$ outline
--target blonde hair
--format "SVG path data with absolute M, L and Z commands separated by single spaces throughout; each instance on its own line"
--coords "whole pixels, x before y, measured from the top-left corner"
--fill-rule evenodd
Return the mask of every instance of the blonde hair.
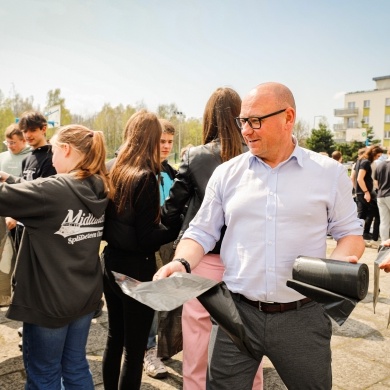
M 73 169 L 72 174 L 79 179 L 84 179 L 94 175 L 99 176 L 103 182 L 107 193 L 109 193 L 110 188 L 110 184 L 108 179 L 108 175 L 105 163 L 106 155 L 104 136 L 101 131 L 93 131 L 84 126 L 76 124 L 71 124 L 60 128 L 52 138 L 50 142 L 55 146 L 60 146 L 66 144 L 70 145 L 82 156 L 81 159 Z

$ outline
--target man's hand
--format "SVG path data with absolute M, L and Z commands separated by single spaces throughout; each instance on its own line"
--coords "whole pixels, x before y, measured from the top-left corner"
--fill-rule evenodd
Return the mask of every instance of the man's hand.
M 178 261 L 171 261 L 171 262 L 167 264 L 158 270 L 153 277 L 153 281 L 161 279 L 168 277 L 174 273 L 175 272 L 186 272 L 184 265 L 182 264 Z
M 389 247 L 390 245 L 390 239 L 386 239 L 388 240 L 381 242 L 382 247 L 383 246 L 385 246 Z
M 10 230 L 11 230 L 16 227 L 17 221 L 14 219 L 10 217 L 6 217 L 5 220 L 7 229 Z
M 0 172 L 0 183 L 5 182 L 8 178 L 10 175 L 8 173 L 1 171 Z

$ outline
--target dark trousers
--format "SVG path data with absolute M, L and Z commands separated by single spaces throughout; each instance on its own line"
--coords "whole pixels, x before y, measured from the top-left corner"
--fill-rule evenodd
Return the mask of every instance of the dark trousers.
M 106 301 L 108 314 L 108 335 L 107 342 L 103 357 L 103 380 L 105 390 L 139 390 L 141 384 L 144 354 L 145 354 L 149 331 L 153 320 L 154 312 L 150 307 L 142 304 L 123 293 L 115 281 L 111 271 L 112 270 L 123 273 L 138 280 L 151 280 L 155 269 L 155 260 L 153 256 L 154 261 L 154 265 L 145 267 L 141 264 L 137 264 L 138 260 L 142 261 L 142 259 L 131 259 L 127 258 L 127 262 L 136 267 L 138 271 L 143 270 L 143 277 L 138 273 L 132 275 L 123 271 L 120 266 L 116 267 L 108 262 L 104 261 L 104 293 Z M 122 354 L 123 356 L 123 363 L 121 364 Z
M 369 234 L 373 222 L 373 232 L 372 236 L 373 240 L 377 241 L 379 237 L 379 230 L 380 222 L 379 209 L 377 203 L 377 197 L 375 192 L 371 192 L 371 201 L 367 202 L 364 198 L 364 194 L 357 194 L 357 206 L 358 218 L 365 220 L 364 229 L 364 234 Z
M 331 355 L 330 343 L 332 330 L 331 321 L 319 304 L 311 302 L 296 310 L 292 310 L 281 313 L 267 314 L 250 305 L 233 295 L 238 310 L 254 350 L 257 354 L 256 359 L 251 358 L 239 351 L 228 336 L 221 328 L 214 326 L 210 337 L 209 356 L 209 366 L 206 390 L 230 390 L 234 389 L 251 390 L 258 367 L 264 355 L 270 359 L 285 385 L 290 389 L 302 390 L 310 389 L 329 390 L 332 386 Z

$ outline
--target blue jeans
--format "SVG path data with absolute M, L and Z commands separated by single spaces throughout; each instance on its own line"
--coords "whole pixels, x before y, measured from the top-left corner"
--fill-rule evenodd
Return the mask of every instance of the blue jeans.
M 158 318 L 159 316 L 157 311 L 155 311 L 153 320 L 149 334 L 148 339 L 147 350 L 156 347 L 157 343 L 156 342 L 156 337 L 158 330 Z
M 61 328 L 47 328 L 28 323 L 23 323 L 23 357 L 27 378 L 25 390 L 58 390 L 62 389 L 71 390 L 75 389 L 82 390 L 93 390 L 94 386 L 88 362 L 86 358 L 86 345 L 92 318 L 94 313 L 90 313 Z

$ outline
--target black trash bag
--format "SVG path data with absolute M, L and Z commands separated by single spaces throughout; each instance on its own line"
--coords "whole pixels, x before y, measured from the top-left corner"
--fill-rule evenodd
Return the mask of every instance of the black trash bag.
M 234 301 L 231 296 L 230 292 L 223 281 L 221 282 L 210 289 L 197 297 L 197 298 L 209 313 L 212 318 L 226 333 L 241 352 L 252 358 L 256 359 L 251 343 L 247 335 L 242 321 L 237 309 Z
M 357 264 L 329 259 L 324 259 L 312 257 L 299 256 L 295 261 L 292 274 L 293 279 L 287 280 L 287 286 L 310 298 L 319 303 L 323 306 L 326 313 L 331 317 L 340 325 L 344 323 L 358 302 L 366 297 L 368 289 L 369 279 L 369 273 L 368 266 L 362 262 Z

